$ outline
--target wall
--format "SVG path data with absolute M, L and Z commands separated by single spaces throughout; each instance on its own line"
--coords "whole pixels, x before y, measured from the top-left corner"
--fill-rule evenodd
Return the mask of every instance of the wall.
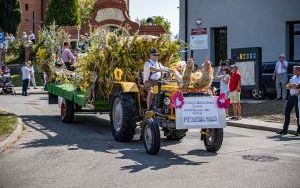
M 36 19 L 35 26 L 35 30 L 34 32 L 37 36 L 38 31 L 40 28 L 41 27 L 45 12 L 48 5 L 48 0 L 25 0 L 20 0 L 21 12 L 21 21 L 19 29 L 18 36 L 21 36 L 23 31 L 24 31 L 28 34 L 29 32 L 33 30 L 33 21 L 32 23 L 33 17 L 33 11 L 35 15 L 35 21 Z M 28 10 L 25 9 L 26 4 L 28 4 Z M 43 11 L 42 8 L 42 1 L 43 1 Z
M 254 47 L 262 47 L 262 61 L 272 61 L 276 59 L 279 53 L 287 53 L 287 31 L 286 22 L 300 20 L 300 0 L 188 0 L 188 33 L 190 34 L 191 29 L 196 27 L 195 19 L 200 18 L 203 20 L 201 27 L 207 27 L 209 32 L 209 49 L 205 50 L 195 51 L 195 58 L 199 61 L 207 56 L 213 59 L 214 56 L 212 48 L 213 40 L 211 28 L 218 27 L 227 26 L 228 38 L 228 57 L 231 57 L 231 48 Z M 184 20 L 185 0 L 180 0 L 180 38 L 184 41 L 185 35 Z

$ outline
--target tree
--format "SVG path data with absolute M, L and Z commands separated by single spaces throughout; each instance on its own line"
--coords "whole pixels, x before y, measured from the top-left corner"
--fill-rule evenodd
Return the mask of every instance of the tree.
M 21 20 L 21 16 L 20 5 L 18 0 L 0 0 L 0 28 L 5 32 L 16 34 L 19 24 Z
M 79 0 L 79 10 L 81 22 L 83 22 L 89 19 L 92 13 L 94 4 L 95 4 L 96 0 Z
M 50 25 L 54 22 L 59 26 L 75 26 L 80 25 L 79 5 L 78 0 L 51 0 L 45 17 L 45 23 L 46 25 Z
M 161 26 L 165 29 L 168 34 L 171 34 L 170 27 L 171 27 L 171 23 L 168 20 L 161 16 L 153 16 L 151 17 L 146 18 L 148 19 L 143 19 L 140 21 L 141 25 L 149 25 L 149 24 L 153 25 L 157 25 Z

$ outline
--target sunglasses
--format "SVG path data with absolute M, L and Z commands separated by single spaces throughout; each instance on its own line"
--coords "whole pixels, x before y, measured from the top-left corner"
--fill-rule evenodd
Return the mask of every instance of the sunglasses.
M 157 54 L 154 54 L 154 56 L 159 57 L 161 55 Z

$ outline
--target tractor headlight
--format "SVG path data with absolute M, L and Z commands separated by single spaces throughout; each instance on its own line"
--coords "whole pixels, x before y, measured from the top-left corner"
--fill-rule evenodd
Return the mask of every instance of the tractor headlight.
M 163 101 L 164 103 L 164 105 L 169 106 L 170 104 L 170 98 L 166 97 L 165 97 Z

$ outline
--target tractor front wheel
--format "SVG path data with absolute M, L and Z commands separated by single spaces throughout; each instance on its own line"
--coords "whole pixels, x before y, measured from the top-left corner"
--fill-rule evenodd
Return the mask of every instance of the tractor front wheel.
M 158 124 L 156 120 L 154 119 L 145 119 L 143 123 L 142 136 L 144 144 L 144 146 L 148 154 L 155 155 L 159 152 L 160 148 L 160 132 Z
M 204 140 L 204 144 L 208 152 L 212 152 L 214 153 L 218 151 L 221 147 L 223 140 L 223 129 L 221 128 L 217 128 L 213 129 L 206 129 L 206 132 L 203 139 Z

